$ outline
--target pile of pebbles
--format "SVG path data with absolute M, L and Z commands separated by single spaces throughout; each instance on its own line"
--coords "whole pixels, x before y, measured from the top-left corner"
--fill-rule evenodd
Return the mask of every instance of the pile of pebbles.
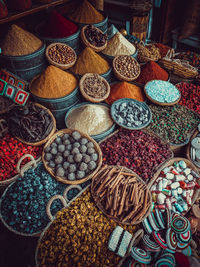
M 53 142 L 47 145 L 44 150 L 44 158 L 46 162 L 48 167 L 53 171 L 54 175 L 59 177 L 63 179 L 72 181 L 82 179 L 87 176 L 96 169 L 99 156 L 94 146 L 94 143 L 85 137 L 82 137 L 78 131 L 74 131 L 70 134 L 64 133 L 61 135 L 56 137 Z
M 146 104 L 142 103 L 139 102 L 132 99 L 128 99 L 124 98 L 126 99 L 121 99 L 114 102 L 111 108 L 111 112 L 113 120 L 118 124 L 127 128 L 134 129 L 140 129 L 146 126 L 150 123 L 152 115 L 150 110 Z

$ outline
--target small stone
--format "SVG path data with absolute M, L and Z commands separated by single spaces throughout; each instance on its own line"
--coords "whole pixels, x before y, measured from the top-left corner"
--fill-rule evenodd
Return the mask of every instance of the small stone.
M 55 143 L 59 145 L 60 143 L 61 145 L 62 141 L 61 137 L 58 136 L 54 141 Z
M 78 153 L 74 155 L 74 161 L 78 163 L 79 162 L 81 162 L 83 157 L 82 154 Z
M 71 174 L 73 171 L 73 174 L 76 170 L 76 165 L 74 164 L 70 164 L 68 168 L 68 170 Z
M 72 143 L 67 139 L 66 138 L 63 142 L 64 145 L 68 145 Z
M 95 153 L 95 152 L 94 148 L 89 147 L 87 150 L 87 154 L 91 155 L 91 154 Z M 89 144 L 89 143 L 88 142 L 88 144 Z
M 85 163 L 91 162 L 89 161 L 91 160 L 90 156 L 85 154 L 84 156 L 83 154 L 83 159 L 81 160 Z
M 63 164 L 63 167 L 65 170 L 68 169 L 68 168 L 70 164 L 70 163 L 65 161 Z
M 80 147 L 80 143 L 78 142 L 74 142 L 73 147 L 75 147 L 79 148 Z
M 73 136 L 74 140 L 79 140 L 81 137 L 80 133 L 77 131 L 73 131 L 72 134 L 72 138 Z
M 83 171 L 77 171 L 77 176 L 76 174 L 77 179 L 81 179 L 85 177 L 85 172 Z
M 57 176 L 64 177 L 65 173 L 64 169 L 61 167 L 57 169 L 56 174 Z
M 83 162 L 82 162 L 79 167 L 79 170 L 84 171 L 87 169 L 87 164 Z
M 88 139 L 84 138 L 81 138 L 80 143 L 80 144 L 84 145 L 88 143 Z
M 50 152 L 51 152 L 52 155 L 56 155 L 57 153 L 57 149 L 54 147 L 53 147 Z
M 58 145 L 58 151 L 62 153 L 63 152 L 65 151 L 65 146 L 61 144 L 62 145 Z
M 51 143 L 51 148 L 57 148 L 57 144 L 54 142 Z
M 67 134 L 65 133 L 62 137 L 63 140 L 67 140 L 69 138 L 69 134 Z
M 79 149 L 81 153 L 85 153 L 87 151 L 87 147 L 85 145 L 81 145 Z
M 76 147 L 74 147 L 71 152 L 73 154 L 75 154 L 80 153 L 79 149 Z
M 54 168 L 56 164 L 55 163 L 54 161 L 50 161 L 48 165 L 50 166 L 48 167 Z
M 67 177 L 69 179 L 67 180 L 74 181 L 75 179 L 75 173 L 69 173 Z
M 65 150 L 63 154 L 63 155 L 66 159 L 70 154 L 70 151 L 66 150 Z
M 73 155 L 69 155 L 67 158 L 67 161 L 70 163 L 74 163 Z
M 97 161 L 98 157 L 98 154 L 96 153 L 94 153 L 90 155 L 92 161 Z
M 88 164 L 88 168 L 91 170 L 94 170 L 95 169 L 97 165 L 94 161 L 90 161 Z
M 56 164 L 61 164 L 63 161 L 63 157 L 61 156 L 56 156 L 55 161 Z
M 50 152 L 51 148 L 51 146 L 49 145 L 44 149 L 45 153 L 46 153 Z
M 93 142 L 89 141 L 91 142 L 88 142 L 86 146 L 88 147 L 86 148 L 93 148 L 94 146 Z
M 68 145 L 66 145 L 66 149 L 70 151 L 71 151 L 72 147 L 72 145 L 70 144 Z
M 45 155 L 45 159 L 46 161 L 50 161 L 53 157 L 51 153 L 46 153 Z

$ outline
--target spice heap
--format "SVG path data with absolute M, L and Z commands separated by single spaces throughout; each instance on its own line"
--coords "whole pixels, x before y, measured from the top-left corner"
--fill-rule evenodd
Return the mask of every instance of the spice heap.
M 188 141 L 188 139 L 194 130 L 197 126 L 199 124 L 200 120 L 199 116 L 192 111 L 183 106 L 177 104 L 176 106 L 170 107 L 165 106 L 165 107 L 161 106 L 151 105 L 150 106 L 152 113 L 152 122 L 147 128 L 153 131 L 157 134 L 163 139 L 172 144 L 179 145 L 183 143 Z
M 92 25 L 88 25 L 88 27 L 87 25 L 84 31 L 84 34 L 88 42 L 92 45 L 96 47 L 101 47 L 105 45 L 107 40 L 107 35 L 102 33 L 100 30 Z
M 169 77 L 168 73 L 163 69 L 155 62 L 153 61 L 149 61 L 149 62 L 145 64 L 145 65 L 141 67 L 141 72 L 139 76 L 135 81 L 142 84 L 146 84 L 148 82 L 152 80 L 162 80 L 167 81 Z
M 53 61 L 60 64 L 69 64 L 73 63 L 76 59 L 76 55 L 73 49 L 70 47 L 64 44 L 58 44 L 51 46 L 48 50 L 48 55 L 52 61 Z
M 38 265 L 42 266 L 46 265 L 50 267 L 53 267 L 57 265 L 64 266 L 64 265 L 71 266 L 79 265 L 93 267 L 91 266 L 103 267 L 101 266 L 110 267 L 117 266 L 120 260 L 120 258 L 107 249 L 107 244 L 110 234 L 117 225 L 117 223 L 103 215 L 101 211 L 98 210 L 92 198 L 90 191 L 88 189 L 66 209 L 64 209 L 58 212 L 54 221 L 47 230 L 42 238 L 38 248 Z M 134 233 L 135 226 L 123 226 L 123 228 L 127 230 L 132 234 Z
M 155 43 L 154 46 L 159 49 L 160 54 L 161 58 L 165 57 L 169 50 L 172 50 L 172 48 L 168 46 L 161 43 Z
M 151 200 L 148 188 L 145 184 L 139 181 L 135 174 L 129 172 L 125 169 L 122 168 L 110 167 L 105 166 L 93 177 L 92 186 L 91 188 L 93 197 L 98 207 L 105 213 L 113 219 L 119 221 L 124 224 L 137 224 L 141 220 L 142 220 L 151 205 Z
M 40 76 L 33 80 L 32 84 L 30 89 L 32 94 L 42 98 L 58 98 L 63 97 L 69 94 L 76 88 L 78 83 L 76 77 L 70 73 L 66 71 L 64 71 L 54 66 L 50 65 L 46 69 Z
M 35 52 L 42 47 L 43 44 L 41 40 L 31 33 L 25 30 L 14 24 L 13 23 L 10 28 L 1 45 L 2 53 L 3 55 L 12 56 L 22 56 L 34 53 Z
M 94 171 L 97 167 L 97 162 L 99 158 L 98 152 L 97 152 L 93 142 L 84 137 L 82 137 L 80 133 L 74 130 L 71 134 L 64 133 L 61 135 L 56 137 L 52 143 L 48 144 L 45 148 L 44 153 L 45 151 L 44 158 L 47 163 L 48 167 L 50 167 L 54 175 L 58 176 L 65 180 L 73 181 L 77 179 L 80 180 L 87 176 Z
M 105 79 L 97 74 L 93 73 L 89 74 L 85 74 L 87 75 L 83 76 L 83 81 L 84 82 L 80 83 L 80 88 L 83 88 L 84 92 L 89 96 L 95 98 L 104 98 L 107 94 L 109 90 L 109 85 Z
M 168 166 L 163 169 L 158 176 L 158 178 L 152 186 L 151 189 L 153 202 L 155 203 L 155 208 L 161 209 L 165 209 L 166 207 L 170 210 L 180 213 L 186 213 L 192 203 L 192 200 L 196 184 L 197 179 L 200 178 L 198 174 L 193 171 L 187 164 L 184 160 L 179 161 L 174 161 L 173 165 Z
M 11 109 L 15 106 L 15 103 L 11 100 L 10 99 L 3 96 L 0 96 L 0 114 L 10 110 Z
M 161 103 L 169 103 L 169 104 L 177 101 L 180 97 L 180 93 L 175 86 L 171 83 L 167 81 L 157 80 L 152 80 L 145 85 L 145 91 L 147 95 L 151 99 Z
M 62 15 L 57 12 L 58 11 L 53 10 L 45 21 L 44 25 L 43 25 L 39 28 L 39 32 L 42 36 L 46 37 L 55 38 L 62 38 L 70 36 L 74 34 L 78 31 L 78 29 L 77 25 L 63 17 Z
M 78 57 L 76 64 L 70 69 L 76 74 L 83 75 L 86 73 L 93 73 L 102 74 L 107 72 L 110 68 L 110 67 L 107 61 L 90 48 L 88 47 L 86 47 L 81 53 Z
M 136 50 L 135 46 L 128 41 L 120 32 L 117 32 L 108 42 L 107 47 L 101 52 L 104 53 L 106 55 L 112 56 L 125 55 L 131 55 L 135 54 Z
M 200 125 L 199 123 L 198 128 L 197 135 L 195 132 L 194 136 L 195 135 L 193 139 L 191 141 L 191 146 L 189 151 L 190 157 L 193 163 L 199 168 L 200 168 Z
M 39 156 L 41 156 L 42 151 L 42 147 L 40 146 L 37 147 L 23 144 L 8 134 L 7 134 L 3 137 L 1 137 L 0 142 L 0 181 L 3 181 L 13 177 L 14 176 L 18 174 L 16 170 L 16 167 L 19 159 L 25 154 L 29 154 L 33 155 L 36 160 Z
M 102 133 L 106 131 L 113 126 L 113 121 L 110 116 L 109 112 L 109 108 L 103 105 L 91 104 L 85 104 L 85 105 L 75 108 L 71 111 L 66 119 L 66 122 L 67 128 L 79 130 L 86 134 L 90 135 L 97 135 Z
M 113 68 L 114 72 L 118 79 L 123 80 L 134 80 L 139 76 L 140 72 L 140 66 L 139 64 L 133 57 L 125 55 L 119 55 L 121 56 L 117 56 L 113 61 Z
M 106 100 L 107 103 L 111 105 L 113 102 L 119 99 L 124 98 L 131 98 L 142 102 L 145 100 L 145 96 L 143 90 L 139 87 L 133 84 L 123 81 L 124 82 L 119 82 L 113 85 L 111 85 L 111 91 L 107 99 Z
M 172 157 L 172 153 L 167 144 L 163 144 L 160 138 L 149 134 L 140 130 L 136 130 L 132 131 L 121 128 L 119 131 L 101 143 L 100 146 L 102 150 L 103 158 L 103 164 L 124 166 L 132 170 L 140 176 L 146 182 L 151 178 L 155 169 L 163 162 L 168 158 Z
M 176 86 L 179 90 L 181 93 L 181 100 L 180 100 L 179 104 L 187 107 L 200 115 L 200 85 L 196 85 L 191 83 L 180 82 L 182 83 L 177 84 Z
M 26 142 L 33 143 L 38 142 L 46 138 L 51 132 L 54 126 L 54 124 L 52 116 L 45 108 L 42 108 L 38 106 L 32 102 L 30 102 L 25 106 L 17 106 L 13 108 L 10 112 L 6 114 L 8 125 L 12 135 L 21 139 Z
M 19 177 L 15 183 L 8 189 L 6 193 L 2 199 L 1 206 L 1 214 L 4 221 L 11 227 L 16 231 L 27 234 L 33 234 L 42 231 L 49 221 L 49 219 L 46 213 L 46 206 L 49 199 L 53 196 L 57 194 L 62 194 L 67 186 L 61 183 L 60 183 L 47 173 L 42 163 L 40 163 L 36 169 L 31 169 L 24 173 L 24 177 Z M 52 212 L 55 213 L 63 207 L 60 202 L 53 202 L 52 208 Z
M 103 15 L 92 6 L 87 0 L 83 0 L 81 5 L 70 15 L 69 14 L 69 19 L 78 23 L 87 24 L 93 24 L 98 23 L 103 21 L 104 19 Z
M 150 123 L 151 119 L 151 112 L 147 105 L 144 103 L 139 102 L 132 99 L 121 99 L 112 104 L 111 111 L 112 117 L 116 123 L 123 127 L 131 129 L 140 129 L 145 127 Z

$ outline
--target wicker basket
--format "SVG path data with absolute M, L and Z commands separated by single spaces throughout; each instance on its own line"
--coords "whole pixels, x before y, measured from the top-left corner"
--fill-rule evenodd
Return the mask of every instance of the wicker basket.
M 159 49 L 153 44 L 146 45 L 145 46 L 143 42 L 140 42 L 138 45 L 138 59 L 141 63 L 145 63 L 149 61 L 157 61 L 161 58 Z
M 46 50 L 45 54 L 47 59 L 50 64 L 55 66 L 63 70 L 66 70 L 72 67 L 75 63 L 77 59 L 77 57 L 76 53 L 73 48 L 72 48 L 66 44 L 64 43 L 53 43 L 49 45 L 46 49 Z M 58 63 L 51 59 L 49 55 L 49 49 L 55 46 L 64 46 L 70 49 L 73 54 L 74 54 L 74 58 L 73 62 L 66 64 L 64 64 Z
M 102 162 L 102 154 L 101 150 L 99 146 L 94 140 L 94 139 L 87 135 L 77 130 L 75 130 L 81 134 L 81 136 L 86 138 L 94 144 L 94 147 L 98 155 L 98 160 L 96 169 L 88 175 L 85 178 L 73 181 L 71 181 L 55 175 L 51 168 L 49 167 L 44 157 L 45 155 L 45 151 L 44 153 L 45 148 L 53 142 L 56 137 L 61 136 L 66 133 L 66 134 L 70 134 L 74 131 L 71 129 L 63 129 L 54 134 L 48 141 L 45 145 L 43 151 L 42 156 L 42 160 L 45 167 L 48 172 L 60 182 L 67 184 L 80 184 L 87 181 L 88 180 L 94 175 L 95 175 L 101 166 Z
M 147 129 L 142 129 L 140 130 L 152 136 L 156 137 L 160 139 L 162 144 L 165 145 L 167 145 L 168 146 L 171 153 L 171 157 L 170 158 L 165 160 L 159 164 L 156 168 L 152 169 L 152 173 L 154 173 L 166 162 L 170 159 L 172 159 L 174 156 L 173 150 L 171 150 L 171 148 L 168 142 L 167 142 L 158 136 L 158 135 L 151 131 Z M 99 142 L 99 146 L 100 145 L 105 141 L 111 137 L 119 132 L 119 129 L 117 130 Z M 147 183 L 148 185 L 148 180 Z
M 83 97 L 87 100 L 93 103 L 98 103 L 103 101 L 109 96 L 110 92 L 110 86 L 108 82 L 101 76 L 97 74 L 89 73 L 87 73 L 80 79 L 79 84 L 80 91 Z M 90 96 L 85 92 L 83 84 L 86 78 L 87 79 L 89 77 L 95 76 L 94 75 L 98 77 L 99 80 L 101 80 L 102 84 L 103 82 L 107 89 L 107 90 L 106 94 L 103 97 L 99 98 Z
M 150 181 L 148 185 L 149 189 L 150 189 L 155 182 L 159 176 L 161 171 L 166 167 L 170 166 L 171 164 L 172 166 L 175 161 L 179 161 L 184 160 L 189 168 L 190 168 L 194 171 L 200 176 L 198 169 L 196 168 L 192 162 L 185 158 L 180 157 L 176 157 L 174 158 L 169 160 L 164 163 L 155 173 Z M 198 197 L 200 190 L 196 188 L 196 189 L 192 198 L 192 201 L 191 206 L 192 206 Z M 187 213 L 189 209 L 183 213 L 185 214 Z M 200 181 L 198 181 L 198 182 L 200 186 Z
M 83 27 L 81 31 L 81 39 L 84 44 L 86 47 L 90 47 L 92 49 L 96 52 L 99 52 L 105 49 L 107 45 L 107 39 L 104 45 L 100 47 L 95 46 L 90 43 L 87 39 L 85 35 L 85 31 L 88 26 L 89 25 L 87 25 Z M 94 26 L 93 26 L 95 29 L 104 35 L 104 33 L 98 28 Z
M 42 141 L 32 142 L 34 143 L 30 142 L 27 142 L 24 140 L 16 136 L 16 140 L 17 139 L 21 142 L 28 145 L 35 146 L 39 146 L 47 142 L 48 139 L 55 133 L 56 129 L 56 121 L 53 115 L 50 110 L 40 104 L 36 103 L 34 104 L 39 107 L 40 107 L 40 108 L 45 110 L 49 113 L 51 117 L 53 122 L 53 126 L 51 131 L 48 136 L 41 140 Z
M 135 60 L 132 56 L 128 56 L 120 55 L 118 57 L 117 55 L 114 59 L 112 65 L 113 63 L 113 71 L 117 79 L 121 80 L 122 81 L 133 81 L 138 78 L 138 75 L 139 77 L 141 71 L 140 66 L 136 59 Z M 118 70 L 116 70 L 115 64 L 116 66 L 116 62 L 119 58 L 120 57 L 124 57 L 122 56 L 130 58 L 132 61 L 135 66 L 136 64 L 137 69 L 138 67 L 138 72 L 135 76 L 131 77 L 131 78 L 121 74 L 121 72 L 120 74 Z
M 126 225 L 134 225 L 138 224 L 144 220 L 149 214 L 151 210 L 151 208 L 152 200 L 150 191 L 149 191 L 147 186 L 144 182 L 136 173 L 129 169 L 125 167 L 117 166 L 107 166 L 106 169 L 109 169 L 107 170 L 114 168 L 117 170 L 121 170 L 123 172 L 129 173 L 135 176 L 138 182 L 142 183 L 147 191 L 148 197 L 149 198 L 145 201 L 148 203 L 144 214 L 141 215 L 142 212 L 139 213 L 140 216 L 137 215 L 136 218 L 139 217 L 135 221 L 131 223 L 127 223 L 123 222 L 116 216 L 108 214 L 108 213 L 100 202 L 99 198 L 99 194 L 96 194 L 94 190 L 95 184 L 95 179 L 98 179 L 98 172 L 97 176 L 92 179 L 91 190 L 93 198 L 97 206 L 105 215 L 111 219 L 112 219 L 118 223 Z
M 17 167 L 17 171 L 20 173 L 11 179 L 9 179 L 9 185 L 4 191 L 0 199 L 0 219 L 1 221 L 7 229 L 15 234 L 22 236 L 29 237 L 39 237 L 41 232 L 37 232 L 33 234 L 28 234 L 21 232 L 19 232 L 15 230 L 10 226 L 6 223 L 2 216 L 1 211 L 1 209 L 2 199 L 5 198 L 6 194 L 10 187 L 14 187 L 16 181 L 20 174 L 23 177 L 25 171 L 34 166 L 34 169 L 42 158 L 38 158 L 36 161 L 33 156 L 29 154 L 24 154 L 26 155 L 22 156 L 18 162 Z M 28 158 L 28 157 L 31 158 L 31 161 L 26 164 L 21 168 L 20 167 L 21 163 L 23 159 Z
M 166 69 L 176 75 L 186 79 L 191 79 L 195 78 L 198 74 L 198 70 L 190 65 L 189 63 L 183 60 L 175 59 L 170 58 L 166 56 L 166 57 L 159 60 L 159 63 Z
M 189 144 L 187 146 L 186 151 L 186 155 L 187 159 L 191 161 L 195 166 L 198 170 L 200 173 L 200 167 L 196 166 L 194 162 L 192 160 L 190 154 L 191 146 L 191 142 L 199 133 L 198 129 L 197 131 L 196 129 L 195 131 L 191 137 L 190 140 Z
M 146 89 L 147 85 L 152 81 L 150 81 L 146 83 L 144 87 L 144 91 L 146 96 L 152 103 L 162 106 L 172 106 L 176 104 L 180 101 L 181 97 L 181 93 L 178 99 L 176 101 L 168 103 L 162 102 L 160 102 L 150 97 L 147 92 Z

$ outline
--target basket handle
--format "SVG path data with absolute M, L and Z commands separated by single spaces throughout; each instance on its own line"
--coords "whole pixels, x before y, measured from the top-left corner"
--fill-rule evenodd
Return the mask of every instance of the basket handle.
M 16 166 L 17 171 L 22 177 L 24 176 L 24 172 L 30 168 L 32 166 L 36 167 L 37 165 L 37 164 L 34 158 L 31 154 L 26 154 L 22 156 L 19 160 L 17 164 L 17 168 Z M 20 167 L 20 166 L 22 162 L 25 158 L 32 158 L 30 159 L 32 160 L 27 163 L 21 168 Z
M 68 192 L 72 189 L 78 189 L 79 191 L 79 193 L 82 189 L 83 188 L 79 185 L 70 185 L 67 187 L 66 188 L 63 193 L 63 196 L 67 203 L 70 202 L 70 201 L 67 196 Z
M 6 125 L 5 127 L 6 121 L 5 119 L 0 119 L 0 137 L 1 137 L 4 135 L 2 134 L 8 131 L 8 127 Z
M 53 202 L 55 200 L 59 199 L 65 208 L 67 205 L 67 203 L 65 199 L 62 195 L 57 195 L 59 194 L 55 195 L 52 197 L 51 198 L 48 202 L 46 208 L 46 213 L 50 220 L 51 221 L 53 221 L 54 217 L 51 213 L 51 210 L 50 209 Z

